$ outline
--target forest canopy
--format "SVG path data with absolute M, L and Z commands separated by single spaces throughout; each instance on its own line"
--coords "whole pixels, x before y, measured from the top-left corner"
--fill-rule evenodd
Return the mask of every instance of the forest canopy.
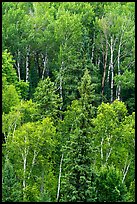
M 135 2 L 2 2 L 2 143 L 2 202 L 123 202 L 135 202 Z

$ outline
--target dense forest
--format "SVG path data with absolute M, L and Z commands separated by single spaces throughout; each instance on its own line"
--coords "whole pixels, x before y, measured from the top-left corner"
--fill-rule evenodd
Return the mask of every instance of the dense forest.
M 36 202 L 45 202 L 49 201 L 56 202 L 106 202 L 135 201 L 135 2 L 2 2 L 2 9 L 2 202 L 17 202 L 21 201 Z

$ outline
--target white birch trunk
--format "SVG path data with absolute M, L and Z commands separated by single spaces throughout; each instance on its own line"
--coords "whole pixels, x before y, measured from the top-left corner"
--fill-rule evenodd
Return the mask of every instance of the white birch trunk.
M 19 82 L 21 80 L 20 73 L 20 51 L 18 49 L 17 56 L 18 54 L 17 59 L 17 67 Z
M 122 183 L 123 183 L 128 172 L 128 170 L 130 165 L 130 161 L 129 164 L 127 166 L 123 176 Z
M 111 71 L 111 100 L 110 100 L 112 104 L 113 100 L 113 89 L 114 83 L 113 85 L 114 81 L 113 82 L 114 78 L 113 80 L 114 76 L 114 72 L 113 61 L 113 39 L 111 36 L 111 42 L 110 46 L 111 54 L 111 59 L 110 63 Z
M 60 81 L 59 88 L 60 94 L 61 102 L 63 102 L 63 90 L 62 85 L 63 81 L 62 76 L 63 78 L 62 74 L 63 70 L 63 66 L 64 62 L 62 61 L 60 69 Z M 62 103 L 60 106 L 60 112 L 62 109 Z M 62 116 L 60 116 L 61 118 L 62 120 Z
M 103 161 L 103 144 L 104 138 L 102 138 L 101 143 L 101 151 L 100 149 L 101 153 L 101 161 Z
M 91 64 L 93 61 L 94 54 L 95 42 L 95 33 L 94 31 L 93 42 L 92 48 L 91 59 Z
M 44 79 L 45 70 L 46 71 L 47 70 L 47 74 L 48 76 L 49 74 L 48 70 L 45 68 L 47 68 L 47 62 L 48 58 L 47 57 L 47 52 L 45 56 L 43 55 L 42 54 L 43 61 L 43 65 L 44 67 L 42 73 L 42 79 Z
M 29 57 L 30 49 L 31 48 L 27 47 L 26 60 L 26 82 L 28 82 L 29 76 Z
M 24 154 L 22 152 L 23 164 L 23 201 L 25 201 L 26 197 L 25 189 L 26 187 L 26 175 L 27 161 L 27 157 L 29 149 L 29 147 L 27 150 L 26 141 L 27 143 L 26 137 L 25 135 L 24 143 L 25 141 Z
M 104 68 L 102 80 L 102 97 L 104 94 L 104 90 L 105 82 L 106 72 L 107 60 L 108 52 L 108 48 L 107 39 L 106 41 L 106 47 L 104 61 Z
M 107 78 L 107 83 L 109 83 L 110 75 L 110 63 L 109 65 Z
M 120 76 L 120 55 L 122 40 L 122 35 L 121 37 L 118 50 L 118 76 Z M 116 96 L 117 94 L 117 98 L 120 102 L 120 95 L 121 91 L 120 80 L 118 83 L 117 91 Z
M 63 152 L 62 155 L 60 163 L 60 168 L 59 175 L 58 184 L 57 197 L 56 201 L 57 199 L 57 203 L 59 201 L 59 197 L 60 187 L 61 173 L 62 164 L 63 158 Z
M 29 174 L 28 179 L 30 178 L 33 167 L 35 163 L 36 158 L 38 154 L 38 151 L 37 153 L 35 149 L 34 152 L 32 163 Z

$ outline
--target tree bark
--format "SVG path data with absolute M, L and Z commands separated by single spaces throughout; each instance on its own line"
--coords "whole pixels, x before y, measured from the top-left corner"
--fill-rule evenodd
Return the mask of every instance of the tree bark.
M 130 164 L 130 161 L 126 168 L 124 172 L 123 179 L 122 178 L 122 183 L 123 183 L 127 174 Z
M 27 47 L 26 60 L 26 82 L 28 82 L 29 76 L 29 59 L 30 49 L 31 48 Z
M 107 60 L 108 52 L 108 48 L 107 39 L 106 41 L 106 46 L 105 51 L 104 64 L 104 68 L 102 80 L 102 98 L 104 94 L 104 87 L 105 83 L 106 71 Z
M 91 63 L 93 63 L 94 52 L 95 44 L 95 33 L 94 31 L 93 41 L 92 48 L 91 59 Z
M 42 53 L 43 64 L 44 68 L 43 66 L 42 77 L 43 80 L 44 78 L 45 70 L 48 77 L 49 75 L 49 70 L 47 69 L 47 65 L 48 57 L 47 59 L 47 54 L 46 52 L 45 57 Z
M 63 158 L 63 152 L 62 155 L 60 163 L 60 169 L 59 173 L 58 186 L 57 197 L 56 201 L 57 200 L 58 203 L 59 201 L 59 197 L 60 187 L 61 173 L 62 164 Z
M 20 73 L 20 51 L 18 49 L 17 54 L 17 67 L 19 82 L 21 80 Z
M 62 74 L 63 70 L 63 66 L 64 62 L 62 61 L 60 69 L 60 81 L 59 88 L 61 101 L 63 104 L 63 90 L 62 85 L 63 81 L 62 77 L 63 78 Z M 60 106 L 60 112 L 62 109 L 62 103 Z M 60 115 L 61 120 L 62 119 L 62 115 Z
M 103 143 L 104 139 L 102 137 L 101 144 L 101 151 L 100 149 L 101 153 L 101 161 L 103 161 Z
M 118 76 L 120 76 L 120 55 L 122 40 L 122 36 L 121 36 L 118 50 L 118 62 L 117 60 L 118 64 Z M 120 80 L 118 83 L 117 91 L 116 95 L 118 100 L 120 101 L 120 97 L 121 91 Z
M 113 61 L 113 39 L 111 36 L 111 42 L 110 46 L 111 56 L 110 64 L 111 72 L 111 100 L 110 100 L 112 104 L 113 100 L 113 94 L 114 82 L 114 78 L 113 80 L 114 76 L 114 72 Z

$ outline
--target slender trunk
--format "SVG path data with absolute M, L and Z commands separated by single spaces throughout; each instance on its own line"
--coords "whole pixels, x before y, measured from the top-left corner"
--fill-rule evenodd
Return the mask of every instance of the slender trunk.
M 111 104 L 113 101 L 113 92 L 114 82 L 114 78 L 113 80 L 114 76 L 114 72 L 113 61 L 113 39 L 111 36 L 111 43 L 110 47 L 111 53 L 111 59 L 110 63 L 111 71 Z
M 121 47 L 122 39 L 122 35 L 121 37 L 118 50 L 118 76 L 120 76 L 120 55 Z M 117 99 L 120 100 L 120 96 L 121 90 L 120 82 L 119 80 L 117 89 L 117 93 L 116 96 L 117 94 Z
M 106 153 L 106 164 L 111 154 L 112 150 L 112 148 L 110 148 L 109 153 Z
M 21 80 L 20 73 L 20 51 L 18 49 L 17 56 L 17 67 L 19 82 Z
M 95 44 L 95 33 L 94 31 L 93 42 L 92 48 L 91 59 L 91 63 L 93 63 L 94 52 Z
M 97 66 L 99 71 L 100 63 L 100 57 L 98 57 Z
M 25 201 L 26 197 L 26 191 L 25 193 L 26 185 L 26 175 L 27 161 L 27 157 L 29 149 L 30 148 L 27 148 L 26 144 L 27 140 L 26 139 L 26 135 L 24 141 L 25 145 L 24 150 L 24 155 L 22 152 L 23 164 L 23 201 Z
M 109 83 L 110 77 L 110 63 L 109 65 L 107 78 L 107 83 Z
M 107 60 L 108 52 L 108 45 L 106 40 L 106 47 L 104 61 L 104 69 L 102 81 L 102 98 L 104 94 L 104 87 L 105 83 L 106 71 Z
M 23 167 L 24 171 L 22 172 L 24 172 L 23 185 L 23 190 L 25 190 L 26 184 L 26 177 L 25 179 L 26 175 L 26 156 L 24 156 L 24 166 Z M 25 199 L 25 195 L 24 193 L 24 197 Z M 24 200 L 24 199 L 23 198 L 23 200 Z
M 59 201 L 59 197 L 60 187 L 61 173 L 62 164 L 63 158 L 63 152 L 62 155 L 60 163 L 60 169 L 59 174 L 58 185 L 57 198 L 56 199 L 58 203 Z
M 33 167 L 35 163 L 36 158 L 38 154 L 38 151 L 37 154 L 35 149 L 34 152 L 32 163 L 29 174 L 28 179 L 30 178 Z
M 62 61 L 60 69 L 60 83 L 59 87 L 60 93 L 61 102 L 63 103 L 63 91 L 62 87 L 63 79 L 61 78 L 63 78 L 62 74 L 63 70 L 63 66 L 64 62 Z M 62 103 L 60 106 L 60 112 L 62 109 Z M 61 118 L 62 120 L 62 115 L 60 116 Z
M 38 54 L 39 53 L 35 52 L 34 57 L 35 68 L 38 75 L 39 77 L 39 67 L 38 69 L 39 65 Z
M 45 70 L 48 77 L 49 75 L 49 70 L 47 68 L 47 63 L 48 59 L 47 56 L 47 52 L 45 56 L 42 54 L 43 64 L 44 67 L 42 73 L 42 79 L 44 79 L 44 78 Z
M 27 47 L 26 60 L 26 82 L 28 82 L 29 76 L 29 57 L 30 49 L 31 48 Z
M 25 153 L 23 157 L 23 201 L 25 201 L 26 195 L 25 191 L 26 185 L 26 156 L 27 158 L 26 151 L 26 146 L 25 148 Z
M 123 183 L 127 174 L 130 164 L 130 161 L 129 164 L 127 166 L 123 176 L 122 183 Z
M 104 139 L 102 137 L 101 144 L 101 161 L 103 161 L 103 143 Z

